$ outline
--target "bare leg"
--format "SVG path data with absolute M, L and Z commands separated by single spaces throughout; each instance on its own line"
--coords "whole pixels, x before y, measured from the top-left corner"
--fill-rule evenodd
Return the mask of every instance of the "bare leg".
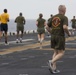
M 72 35 L 74 35 L 74 28 L 72 28 Z
M 18 38 L 19 40 L 19 31 L 17 31 L 17 35 L 16 38 L 17 36 L 16 43 L 20 42 L 19 41 Z
M 41 43 L 44 39 L 44 34 L 45 33 L 41 34 Z
M 57 50 L 54 50 L 54 53 L 52 58 L 53 60 L 58 53 Z M 56 67 L 56 62 L 54 62 L 53 64 L 53 68 L 55 71 Z
M 44 34 L 45 33 L 41 34 L 41 37 L 40 44 L 42 50 L 42 45 L 44 38 Z
M 8 37 L 7 39 L 8 35 L 7 37 L 7 32 L 5 32 L 5 42 L 7 45 L 7 41 Z
M 21 31 L 21 37 L 20 38 L 24 37 L 23 36 L 23 31 Z
M 2 33 L 4 32 L 0 31 L 0 41 L 2 37 Z
M 58 50 L 58 52 L 54 53 L 53 58 L 51 61 L 53 63 L 53 67 L 56 68 L 56 63 L 59 59 L 63 57 L 64 53 L 64 51 L 62 50 Z
M 19 31 L 17 31 L 17 40 L 19 37 Z
M 40 43 L 41 38 L 41 34 L 38 34 L 38 40 Z
M 23 33 L 23 31 L 21 31 L 20 40 L 21 44 L 22 43 Z

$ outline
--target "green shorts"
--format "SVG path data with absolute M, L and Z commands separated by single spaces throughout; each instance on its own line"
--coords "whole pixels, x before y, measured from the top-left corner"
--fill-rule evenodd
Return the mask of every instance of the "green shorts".
M 37 30 L 38 34 L 42 34 L 45 33 L 45 29 L 43 28 L 38 28 Z
M 24 31 L 24 25 L 21 26 L 17 25 L 17 31 Z
M 51 48 L 53 48 L 57 50 L 65 50 L 65 37 L 64 36 L 52 35 L 51 38 Z

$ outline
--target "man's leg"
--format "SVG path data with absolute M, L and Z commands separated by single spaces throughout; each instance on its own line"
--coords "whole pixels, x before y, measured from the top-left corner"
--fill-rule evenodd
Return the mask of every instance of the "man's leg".
M 38 33 L 38 40 L 40 43 L 41 39 L 41 34 Z
M 0 31 L 0 41 L 2 37 L 2 33 L 4 32 Z
M 56 52 L 54 52 L 52 60 L 49 60 L 49 64 L 50 68 L 48 69 L 52 72 L 50 73 L 59 73 L 60 71 L 56 69 L 56 63 L 61 57 L 62 59 L 63 54 L 64 56 L 64 51 L 62 50 L 59 51 L 58 49 Z
M 3 25 L 1 23 L 0 28 L 0 41 L 1 39 L 3 35 L 2 36 L 3 32 Z
M 54 53 L 52 58 L 53 60 L 58 53 L 58 51 L 56 50 L 54 50 Z M 56 67 L 56 62 L 54 62 L 53 64 L 53 68 L 55 71 Z
M 38 34 L 38 40 L 40 44 L 40 49 L 42 49 L 42 39 L 41 38 L 42 34 Z
M 74 28 L 72 28 L 72 35 L 74 35 Z
M 41 42 L 43 42 L 44 38 L 44 37 L 45 36 L 43 32 L 41 35 Z
M 51 61 L 52 63 L 52 64 L 56 63 L 59 59 L 63 57 L 64 53 L 64 50 L 58 50 L 58 52 Z M 53 66 L 54 66 L 55 65 L 53 65 Z
M 21 44 L 22 43 L 23 33 L 23 31 L 21 31 L 20 40 Z
M 7 42 L 8 36 L 7 35 L 7 31 L 5 31 L 5 44 L 9 43 Z
M 17 31 L 16 42 L 17 44 L 19 41 L 19 31 Z

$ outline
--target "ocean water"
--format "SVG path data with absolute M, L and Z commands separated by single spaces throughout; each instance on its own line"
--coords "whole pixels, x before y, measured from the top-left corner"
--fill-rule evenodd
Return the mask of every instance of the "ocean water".
M 37 29 L 36 24 L 36 20 L 34 19 L 26 19 L 26 24 L 24 26 L 24 31 L 36 30 Z M 16 32 L 16 24 L 12 18 L 8 23 L 8 32 Z
M 26 24 L 24 26 L 24 31 L 37 30 L 36 24 L 36 20 L 34 19 L 26 19 Z M 16 22 L 15 24 L 13 19 L 11 19 L 9 23 L 8 21 L 8 32 L 16 32 Z M 68 24 L 70 25 L 67 27 L 71 28 L 71 26 L 70 19 Z

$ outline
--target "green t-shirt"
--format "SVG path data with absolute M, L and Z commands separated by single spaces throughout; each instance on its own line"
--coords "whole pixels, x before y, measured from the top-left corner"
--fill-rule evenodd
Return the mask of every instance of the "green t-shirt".
M 51 19 L 50 17 L 48 20 L 48 23 Z
M 25 18 L 22 16 L 18 16 L 15 20 L 15 22 L 18 24 L 16 25 L 20 24 L 23 25 L 25 22 Z
M 76 19 L 72 19 L 71 22 L 72 20 L 72 25 L 76 25 Z
M 45 21 L 46 20 L 42 18 L 40 19 L 41 18 L 37 19 L 38 23 L 37 27 L 40 28 L 44 28 L 45 24 L 44 26 Z
M 48 22 L 48 26 L 52 28 L 51 33 L 51 34 L 56 35 L 64 36 L 65 34 L 63 29 L 63 25 L 67 25 L 68 27 L 68 18 L 65 16 L 61 14 L 56 14 L 58 15 L 53 16 L 51 20 Z

